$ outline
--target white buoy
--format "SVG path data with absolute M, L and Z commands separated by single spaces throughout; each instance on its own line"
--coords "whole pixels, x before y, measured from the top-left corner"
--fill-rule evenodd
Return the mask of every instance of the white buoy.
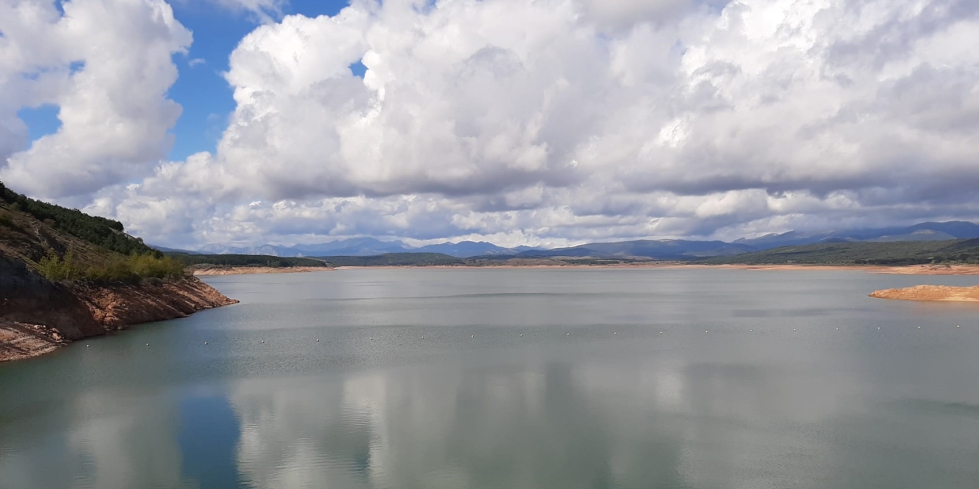
M 882 328 L 880 327 L 876 328 L 879 330 Z
M 841 328 L 837 327 L 836 330 L 839 330 Z
M 570 336 L 570 332 L 569 332 L 565 335 Z
M 261 343 L 263 344 L 266 342 L 263 340 L 261 340 Z
M 205 340 L 204 345 L 208 345 L 208 342 L 206 341 Z
M 316 339 L 316 342 L 320 342 L 320 340 L 318 339 Z
M 921 326 L 918 326 L 917 329 L 921 329 Z
M 519 336 L 522 337 L 525 335 L 521 333 Z
M 86 345 L 87 348 L 91 346 L 87 344 Z
M 961 325 L 957 325 L 957 328 L 961 328 Z
M 425 336 L 423 336 L 420 338 L 424 340 L 425 338 Z
M 753 332 L 752 328 L 751 330 L 750 328 L 749 332 Z
M 613 335 L 617 335 L 617 332 L 613 332 Z
M 665 333 L 662 331 L 661 330 L 659 334 L 661 334 L 661 335 Z
M 146 343 L 147 348 L 149 345 L 149 343 Z
M 470 336 L 472 337 L 470 338 L 474 338 L 474 334 Z
M 793 331 L 797 331 L 797 329 L 795 328 L 793 328 Z
M 705 334 L 708 334 L 710 332 L 706 331 L 705 330 Z

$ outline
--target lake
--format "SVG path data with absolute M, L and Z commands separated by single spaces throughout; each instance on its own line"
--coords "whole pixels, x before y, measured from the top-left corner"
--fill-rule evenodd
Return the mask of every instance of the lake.
M 178 320 L 139 326 L 116 335 L 80 342 L 47 357 L 0 366 L 0 489 L 61 488 L 773 488 L 979 488 L 979 305 L 893 302 L 867 298 L 874 289 L 920 284 L 973 285 L 978 277 L 876 275 L 854 271 L 757 271 L 718 269 L 357 269 L 301 274 L 210 277 L 205 281 L 243 303 Z

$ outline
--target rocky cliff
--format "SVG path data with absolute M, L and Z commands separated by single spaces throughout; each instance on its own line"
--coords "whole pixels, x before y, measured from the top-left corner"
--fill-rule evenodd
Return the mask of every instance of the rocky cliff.
M 101 335 L 137 324 L 184 317 L 197 311 L 237 303 L 194 277 L 166 280 L 148 280 L 138 285 L 128 284 L 105 286 L 52 283 L 17 260 L 0 254 L 0 361 L 23 359 L 47 353 L 76 340 Z

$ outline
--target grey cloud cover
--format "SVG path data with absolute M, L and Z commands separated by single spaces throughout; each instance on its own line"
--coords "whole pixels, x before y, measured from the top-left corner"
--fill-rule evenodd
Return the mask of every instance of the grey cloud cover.
M 96 58 L 30 42 L 30 33 L 12 29 L 0 42 L 0 121 L 0 150 L 7 154 L 0 178 L 37 196 L 84 199 L 88 211 L 121 219 L 134 232 L 162 245 L 195 246 L 210 243 L 315 242 L 343 236 L 396 236 L 419 242 L 447 239 L 481 239 L 503 244 L 564 244 L 597 239 L 692 236 L 729 238 L 791 229 L 812 230 L 979 216 L 979 139 L 975 138 L 979 115 L 979 6 L 971 0 L 497 0 L 385 1 L 355 0 L 335 18 L 291 16 L 262 24 L 238 43 L 227 74 L 237 106 L 215 153 L 200 153 L 180 162 L 161 162 L 176 107 L 164 96 L 176 73 L 170 56 L 188 47 L 191 38 L 161 0 L 74 0 L 65 6 L 95 15 L 108 4 L 126 5 L 115 17 L 154 27 L 135 32 L 120 20 L 99 34 L 109 41 L 133 38 L 117 48 L 161 76 L 136 81 L 137 93 L 108 105 L 126 130 L 117 141 L 71 137 L 68 119 L 61 134 L 26 145 L 15 115 L 19 101 L 35 99 L 70 104 L 74 100 L 99 100 L 97 86 L 77 83 L 83 75 L 103 80 Z M 51 75 L 23 82 L 24 59 L 44 59 Z M 279 1 L 223 2 L 256 13 L 279 11 Z M 0 0 L 0 9 L 44 8 L 51 2 Z M 36 21 L 40 29 L 58 29 L 65 21 L 50 11 Z M 81 114 L 107 113 L 104 104 L 78 104 Z M 83 56 L 85 70 L 72 75 L 66 63 Z M 348 67 L 359 60 L 368 68 L 364 78 L 354 76 Z

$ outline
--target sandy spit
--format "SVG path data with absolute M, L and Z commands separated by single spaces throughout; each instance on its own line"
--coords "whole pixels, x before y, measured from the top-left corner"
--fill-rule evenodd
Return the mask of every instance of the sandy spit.
M 963 287 L 959 287 L 928 285 L 920 285 L 901 289 L 889 289 L 876 291 L 870 294 L 870 297 L 893 300 L 924 301 L 965 302 L 979 302 L 979 286 Z

